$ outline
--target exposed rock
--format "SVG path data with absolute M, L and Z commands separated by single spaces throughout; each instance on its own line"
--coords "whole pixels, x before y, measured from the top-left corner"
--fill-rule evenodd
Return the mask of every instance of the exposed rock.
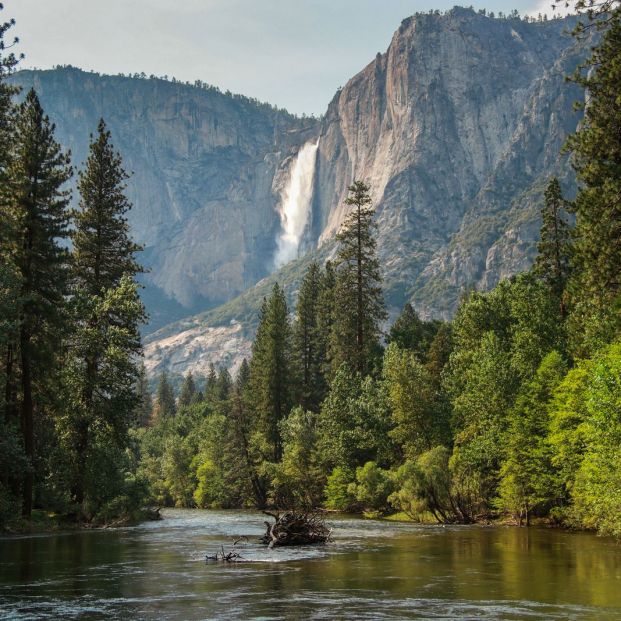
M 574 131 L 580 119 L 572 104 L 582 93 L 564 79 L 587 54 L 592 41 L 577 42 L 569 35 L 574 17 L 530 24 L 518 19 L 494 19 L 458 7 L 444 15 L 417 15 L 403 21 L 385 54 L 380 54 L 334 96 L 322 120 L 300 119 L 246 99 L 164 81 L 99 76 L 70 69 L 42 72 L 21 72 L 13 79 L 27 86 L 35 84 L 63 142 L 74 149 L 77 163 L 84 159 L 87 137 L 100 115 L 105 116 L 129 169 L 135 173 L 128 190 L 136 206 L 131 221 L 136 238 L 148 245 L 144 257 L 151 270 L 146 298 L 151 308 L 179 317 L 180 309 L 205 309 L 230 300 L 222 307 L 154 333 L 147 341 L 147 364 L 152 373 L 165 366 L 174 371 L 201 370 L 211 362 L 235 365 L 248 353 L 256 311 L 272 280 L 263 280 L 271 269 L 280 224 L 276 206 L 295 155 L 306 141 L 319 139 L 310 219 L 301 247 L 325 258 L 333 249 L 332 239 L 343 219 L 347 187 L 355 177 L 370 182 L 377 211 L 379 249 L 388 303 L 393 314 L 409 299 L 425 317 L 451 317 L 462 293 L 469 288 L 488 289 L 502 279 L 530 267 L 535 252 L 542 192 L 550 175 L 558 175 L 568 193 L 574 188 L 567 157 L 558 155 L 568 133 Z M 281 269 L 274 277 L 284 282 L 292 298 L 308 256 Z

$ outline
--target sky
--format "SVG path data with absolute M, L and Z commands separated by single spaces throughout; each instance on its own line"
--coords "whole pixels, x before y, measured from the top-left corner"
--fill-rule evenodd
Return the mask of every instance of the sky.
M 384 52 L 401 21 L 417 11 L 451 8 L 457 1 L 406 0 L 4 0 L 3 18 L 15 17 L 17 24 L 13 31 L 21 39 L 19 49 L 26 57 L 21 66 L 44 68 L 67 64 L 104 73 L 143 73 L 172 77 L 191 82 L 197 80 L 268 102 L 298 114 L 322 114 L 337 89 L 372 60 L 377 52 Z M 462 4 L 497 12 L 516 9 L 522 14 L 552 13 L 550 0 L 465 0 Z

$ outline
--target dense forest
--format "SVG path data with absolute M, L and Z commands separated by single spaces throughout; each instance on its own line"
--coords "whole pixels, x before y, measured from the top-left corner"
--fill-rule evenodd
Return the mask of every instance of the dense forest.
M 6 84 L 0 93 L 0 211 L 0 320 L 2 432 L 0 438 L 0 524 L 30 518 L 34 509 L 94 523 L 139 519 L 148 504 L 187 507 L 315 507 L 380 514 L 400 513 L 412 519 L 467 523 L 505 517 L 525 525 L 536 519 L 621 536 L 621 10 L 613 3 L 592 3 L 590 19 L 583 28 L 602 28 L 603 36 L 591 59 L 571 78 L 589 92 L 582 125 L 567 141 L 580 190 L 570 201 L 554 177 L 543 192 L 541 237 L 534 268 L 485 292 L 466 292 L 453 322 L 422 321 L 410 304 L 387 330 L 370 188 L 360 180 L 350 186 L 347 217 L 337 237 L 337 254 L 325 265 L 311 264 L 299 288 L 295 308 L 290 309 L 278 283 L 264 301 L 251 356 L 232 377 L 226 369 L 212 369 L 205 379 L 187 374 L 178 395 L 164 372 L 152 397 L 140 354 L 139 326 L 145 317 L 134 278 L 141 270 L 124 215 L 130 207 L 123 193 L 126 176 L 103 120 L 91 140 L 90 154 L 78 177 L 79 207 L 71 211 L 65 184 L 73 172 L 33 91 L 17 106 Z M 2 77 L 12 70 L 18 60 L 10 54 L 3 57 Z

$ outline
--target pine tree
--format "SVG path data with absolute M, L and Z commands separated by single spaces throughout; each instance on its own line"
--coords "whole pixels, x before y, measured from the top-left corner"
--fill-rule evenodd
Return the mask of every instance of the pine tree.
M 219 401 L 225 401 L 229 398 L 233 383 L 229 372 L 226 367 L 222 367 L 218 375 L 217 382 L 217 393 Z
M 178 405 L 181 409 L 181 407 L 186 407 L 192 404 L 196 396 L 196 385 L 192 373 L 188 372 L 184 379 L 180 392 L 178 400 Z
M 214 364 L 210 363 L 209 367 L 209 371 L 206 379 L 205 388 L 205 399 L 210 400 L 217 399 L 217 385 L 218 375 Z
M 20 380 L 19 393 L 24 450 L 31 465 L 36 456 L 34 441 L 35 412 L 43 416 L 46 401 L 44 393 L 47 383 L 54 375 L 64 321 L 63 310 L 66 290 L 68 254 L 62 243 L 67 234 L 69 192 L 62 189 L 72 174 L 68 155 L 64 154 L 54 139 L 54 127 L 44 114 L 35 91 L 31 90 L 19 107 L 15 123 L 15 141 L 12 160 L 7 171 L 7 224 L 14 233 L 7 245 L 20 284 L 19 299 L 19 332 L 16 342 Z M 32 466 L 25 473 L 22 487 L 23 515 L 28 518 L 31 512 L 34 475 Z
M 561 317 L 564 318 L 566 314 L 565 292 L 570 273 L 571 234 L 569 225 L 563 214 L 567 203 L 563 198 L 560 184 L 557 178 L 553 178 L 549 183 L 544 193 L 544 205 L 541 212 L 542 222 L 540 241 L 538 245 L 538 253 L 534 265 L 534 273 L 547 283 L 551 292 L 558 300 Z
M 321 277 L 319 294 L 317 302 L 317 358 L 319 365 L 319 371 L 324 379 L 324 383 L 322 393 L 320 399 L 320 403 L 325 398 L 327 391 L 327 380 L 331 375 L 332 362 L 331 355 L 331 347 L 330 342 L 334 324 L 335 306 L 336 274 L 332 262 L 326 261 L 325 269 Z
M 278 462 L 282 455 L 282 445 L 279 428 L 279 423 L 289 412 L 292 406 L 291 374 L 291 339 L 286 300 L 283 290 L 275 283 L 270 297 L 264 300 L 261 311 L 258 329 L 253 346 L 248 394 L 250 398 L 252 408 L 256 416 L 258 430 L 265 443 L 266 449 L 265 458 L 270 461 Z
M 135 277 L 141 270 L 134 256 L 141 248 L 131 240 L 126 214 L 132 206 L 124 195 L 126 175 L 120 156 L 115 152 L 104 122 L 100 119 L 96 136 L 92 137 L 87 161 L 79 176 L 80 204 L 74 215 L 72 282 L 72 333 L 69 342 L 65 377 L 71 396 L 71 407 L 65 417 L 65 426 L 71 429 L 67 446 L 73 468 L 72 497 L 80 512 L 86 496 L 86 473 L 97 442 L 103 442 L 122 450 L 127 444 L 126 435 L 138 403 L 136 388 L 140 373 L 137 358 L 142 352 L 139 328 L 145 317 Z M 102 428 L 112 432 L 109 438 L 100 437 Z
M 588 90 L 588 103 L 585 107 L 584 119 L 577 133 L 570 137 L 568 144 L 574 155 L 574 164 L 581 187 L 574 203 L 576 217 L 574 255 L 575 276 L 572 280 L 572 326 L 577 354 L 587 354 L 613 338 L 620 331 L 621 281 L 621 153 L 621 13 L 617 10 L 613 16 L 599 46 L 595 49 L 592 57 L 584 67 L 589 72 L 576 75 L 576 81 Z
M 335 294 L 336 309 L 332 343 L 333 373 L 344 361 L 360 374 L 367 374 L 371 372 L 380 352 L 379 340 L 381 332 L 381 322 L 387 317 L 382 294 L 379 262 L 376 256 L 376 242 L 372 233 L 375 225 L 373 221 L 374 210 L 371 205 L 368 185 L 360 181 L 356 181 L 348 188 L 350 195 L 345 202 L 354 209 L 346 218 L 337 236 L 339 247 L 336 264 L 337 279 Z
M 139 427 L 147 427 L 151 422 L 153 411 L 153 403 L 144 362 L 140 366 L 138 379 L 136 389 L 137 399 L 138 403 L 137 403 L 135 419 Z
M 173 388 L 170 382 L 166 371 L 161 371 L 159 378 L 156 394 L 154 414 L 154 418 L 159 421 L 174 416 L 176 412 L 176 406 Z
M 325 391 L 325 383 L 321 369 L 321 353 L 319 328 L 318 323 L 318 304 L 321 291 L 321 271 L 319 265 L 313 261 L 309 267 L 301 284 L 296 310 L 296 318 L 293 329 L 293 341 L 295 361 L 299 377 L 299 404 L 306 410 L 317 412 Z

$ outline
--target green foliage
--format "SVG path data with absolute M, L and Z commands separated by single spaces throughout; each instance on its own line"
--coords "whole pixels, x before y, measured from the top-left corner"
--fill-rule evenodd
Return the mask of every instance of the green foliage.
M 592 57 L 575 77 L 576 81 L 588 90 L 588 106 L 584 105 L 584 118 L 578 130 L 568 141 L 568 147 L 574 155 L 574 165 L 581 187 L 573 205 L 576 216 L 574 262 L 575 272 L 571 285 L 573 296 L 571 326 L 573 348 L 581 356 L 589 355 L 616 337 L 620 328 L 621 282 L 618 277 L 621 263 L 621 116 L 621 14 L 616 7 L 608 22 L 608 27 L 599 46 L 595 48 Z
M 369 377 L 363 379 L 357 374 L 351 371 L 347 365 L 343 365 L 337 372 L 331 386 L 331 390 L 323 404 L 319 415 L 318 432 L 318 449 L 322 466 L 326 472 L 338 466 L 354 472 L 355 468 L 369 461 L 385 464 L 389 462 L 392 456 L 392 446 L 388 436 L 390 420 L 385 393 L 382 384 Z
M 155 401 L 154 416 L 157 421 L 176 415 L 176 406 L 173 388 L 169 380 L 167 372 L 165 370 L 160 373 L 158 382 Z
M 336 373 L 341 364 L 345 363 L 364 376 L 372 371 L 380 353 L 381 323 L 386 317 L 382 291 L 379 262 L 376 256 L 376 242 L 372 233 L 375 225 L 373 219 L 374 210 L 371 206 L 370 189 L 364 182 L 355 181 L 348 189 L 350 195 L 345 202 L 354 209 L 345 219 L 337 236 L 339 247 L 335 265 L 336 277 L 334 300 L 335 309 L 332 328 L 331 345 L 332 375 Z
M 528 524 L 532 514 L 541 513 L 555 496 L 551 451 L 547 439 L 550 431 L 548 408 L 553 392 L 561 381 L 567 370 L 564 361 L 557 352 L 551 352 L 542 362 L 534 378 L 524 385 L 509 416 L 507 438 L 505 444 L 505 458 L 500 471 L 499 498 L 496 506 L 519 518 L 520 524 L 524 518 Z
M 335 467 L 328 477 L 324 492 L 325 500 L 325 506 L 329 509 L 341 511 L 351 511 L 357 509 L 357 503 L 355 495 L 355 476 L 352 471 L 342 467 Z
M 393 491 L 393 482 L 389 471 L 380 468 L 375 462 L 371 461 L 356 469 L 355 490 L 355 497 L 358 504 L 366 510 L 370 510 L 382 512 L 386 510 L 389 506 L 388 501 L 389 497 Z
M 292 406 L 294 377 L 292 371 L 291 348 L 291 335 L 287 306 L 283 290 L 275 283 L 270 297 L 264 301 L 250 365 L 250 374 L 248 391 L 249 401 L 256 418 L 256 431 L 261 437 L 257 439 L 266 460 L 277 462 L 282 458 L 282 442 L 279 429 L 279 424 L 289 412 Z
M 419 361 L 415 351 L 401 349 L 393 342 L 386 350 L 384 357 L 383 370 L 394 427 L 390 432 L 391 436 L 402 449 L 404 454 L 411 458 L 437 445 L 450 443 L 449 408 L 430 372 Z

